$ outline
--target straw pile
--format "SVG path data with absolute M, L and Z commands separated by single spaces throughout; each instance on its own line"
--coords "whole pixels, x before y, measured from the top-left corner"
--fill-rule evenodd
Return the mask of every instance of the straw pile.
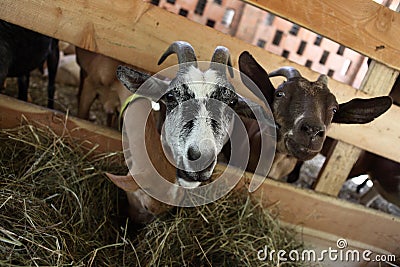
M 118 261 L 115 247 L 119 246 L 120 230 L 115 222 L 117 214 L 118 191 L 114 185 L 104 177 L 103 170 L 120 172 L 122 167 L 113 167 L 113 163 L 119 155 L 100 155 L 95 157 L 81 148 L 79 144 L 67 137 L 60 138 L 48 129 L 41 129 L 28 125 L 13 129 L 0 131 L 0 265 L 27 266 L 59 266 L 63 265 L 82 266 L 96 262 L 103 262 L 106 266 Z M 105 245 L 112 245 L 115 249 L 101 250 Z
M 275 266 L 280 266 L 276 256 L 271 260 L 260 261 L 257 257 L 258 251 L 268 247 L 268 252 L 282 250 L 288 251 L 295 250 L 302 251 L 303 244 L 295 240 L 295 235 L 293 231 L 283 227 L 266 211 L 249 199 L 247 191 L 233 192 L 225 197 L 211 204 L 195 208 L 179 208 L 155 221 L 138 234 L 138 240 L 142 240 L 135 249 L 142 258 L 138 258 L 138 266 Z M 307 266 L 300 262 L 295 263 L 285 263 L 284 266 Z
M 126 167 L 120 164 L 122 155 L 116 154 L 94 155 L 81 147 L 79 143 L 67 137 L 61 138 L 47 129 L 37 128 L 31 125 L 26 125 L 15 129 L 0 130 L 0 266 L 254 266 L 277 266 L 277 261 L 261 261 L 257 260 L 257 251 L 267 246 L 269 250 L 282 250 L 302 249 L 302 244 L 294 240 L 294 233 L 287 229 L 281 227 L 273 217 L 250 200 L 246 192 L 230 194 L 217 202 L 197 208 L 184 208 L 174 209 L 140 230 L 133 229 L 124 215 L 119 213 L 118 207 L 125 204 L 124 195 L 104 176 L 104 171 L 120 174 L 126 173 Z M 284 266 L 301 266 L 301 263 L 291 263 Z

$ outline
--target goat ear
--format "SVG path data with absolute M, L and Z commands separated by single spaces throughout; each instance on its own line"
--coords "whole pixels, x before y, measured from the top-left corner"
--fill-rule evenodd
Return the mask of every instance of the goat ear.
M 248 51 L 243 51 L 239 57 L 239 69 L 241 73 L 241 80 L 257 97 L 261 98 L 260 93 L 249 80 L 248 77 L 253 81 L 267 101 L 271 106 L 274 96 L 275 89 L 270 80 L 268 74 L 258 63 Z M 244 73 L 247 77 L 243 76 Z
M 233 108 L 238 115 L 241 116 L 248 118 L 251 118 L 255 119 L 255 117 L 253 112 L 250 106 L 249 107 L 250 100 L 248 100 L 246 101 L 243 97 L 239 96 L 238 99 L 238 101 Z
M 361 99 L 357 98 L 345 103 L 339 104 L 339 109 L 333 118 L 332 122 L 336 123 L 351 124 L 362 124 L 370 122 L 384 113 L 391 107 L 392 103 L 392 98 L 388 96 L 383 96 L 367 99 Z
M 165 92 L 168 86 L 166 82 L 158 79 L 150 75 L 130 68 L 126 66 L 118 66 L 116 73 L 117 77 L 124 85 L 127 89 L 133 93 L 136 93 L 138 89 L 142 84 L 146 82 L 146 86 L 145 90 L 140 90 L 140 94 L 153 100 L 157 101 Z
M 132 176 L 129 174 L 124 176 L 120 176 L 108 173 L 106 173 L 106 176 L 117 186 L 127 192 L 133 192 L 137 190 L 139 188 L 137 184 L 134 180 Z
M 234 107 L 233 108 L 236 113 L 241 117 L 257 120 L 257 116 L 261 116 L 267 118 L 271 118 L 262 106 L 257 103 L 256 103 L 249 99 L 239 96 L 238 101 Z

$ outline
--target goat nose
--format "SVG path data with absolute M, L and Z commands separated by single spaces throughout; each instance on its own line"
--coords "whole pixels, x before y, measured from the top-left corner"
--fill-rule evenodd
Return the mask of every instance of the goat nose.
M 303 123 L 300 128 L 300 130 L 313 138 L 318 137 L 324 137 L 325 135 L 325 127 L 321 125 L 317 124 L 314 125 L 306 123 Z
M 198 160 L 201 156 L 201 154 L 200 150 L 198 146 L 193 146 L 189 147 L 187 154 L 187 158 L 192 161 Z
M 313 136 L 314 138 L 317 137 L 324 137 L 325 135 L 325 130 L 321 129 L 320 129 L 316 131 L 315 132 Z

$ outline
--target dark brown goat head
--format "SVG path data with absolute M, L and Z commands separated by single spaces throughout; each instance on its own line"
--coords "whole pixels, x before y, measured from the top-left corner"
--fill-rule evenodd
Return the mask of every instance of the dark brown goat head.
M 284 67 L 273 72 L 269 75 L 255 60 L 246 50 L 239 56 L 239 66 L 241 73 L 247 75 L 257 86 L 262 92 L 272 110 L 278 130 L 277 131 L 277 152 L 287 154 L 295 157 L 301 160 L 307 160 L 313 158 L 322 148 L 323 143 L 326 137 L 326 132 L 331 123 L 361 124 L 370 122 L 390 108 L 392 101 L 390 97 L 386 96 L 367 99 L 354 99 L 350 101 L 339 105 L 335 97 L 330 91 L 327 85 L 328 81 L 327 76 L 321 75 L 316 82 L 309 81 L 301 76 L 297 70 L 291 67 Z M 288 80 L 275 89 L 268 77 L 283 76 Z M 250 89 L 255 87 L 246 84 L 245 79 L 241 79 Z

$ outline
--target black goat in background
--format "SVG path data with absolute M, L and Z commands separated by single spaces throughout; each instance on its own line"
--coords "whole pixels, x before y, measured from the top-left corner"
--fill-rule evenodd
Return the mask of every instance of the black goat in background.
M 18 77 L 18 99 L 27 101 L 30 72 L 37 68 L 42 68 L 45 61 L 47 62 L 48 70 L 48 108 L 54 108 L 55 78 L 57 71 L 59 56 L 58 40 L 1 20 L 0 21 L 0 89 L 3 89 L 4 83 L 6 77 Z

